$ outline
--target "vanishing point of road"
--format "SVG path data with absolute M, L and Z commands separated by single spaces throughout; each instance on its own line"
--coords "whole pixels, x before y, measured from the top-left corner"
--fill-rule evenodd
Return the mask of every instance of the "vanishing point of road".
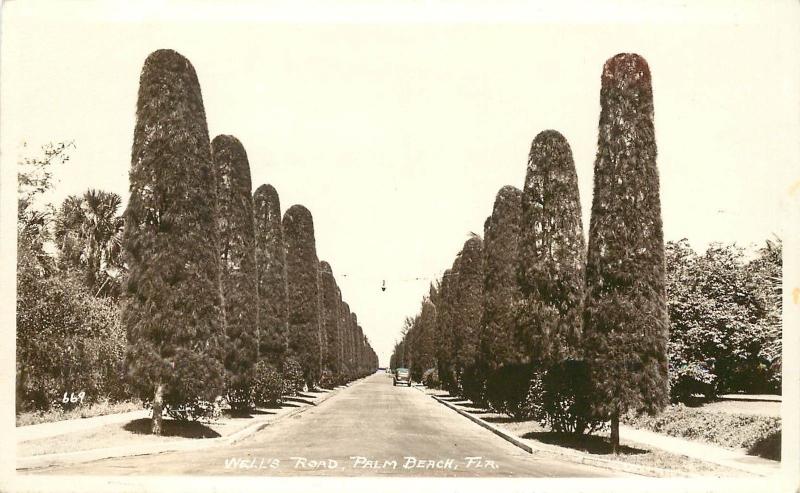
M 34 473 L 110 475 L 182 475 L 352 476 L 521 477 L 606 477 L 624 475 L 607 470 L 527 453 L 440 404 L 417 389 L 403 386 L 393 387 L 390 374 L 377 373 L 341 390 L 317 406 L 268 426 L 250 437 L 232 445 L 216 446 L 200 450 L 111 459 L 30 471 Z

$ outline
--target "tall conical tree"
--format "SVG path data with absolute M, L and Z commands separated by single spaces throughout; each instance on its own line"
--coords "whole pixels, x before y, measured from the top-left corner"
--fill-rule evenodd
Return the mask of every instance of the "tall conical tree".
M 306 385 L 310 388 L 314 387 L 319 380 L 321 372 L 321 349 L 318 273 L 318 261 L 315 244 L 313 220 L 311 213 L 303 205 L 294 205 L 285 212 L 282 223 L 286 250 L 287 290 L 289 337 L 289 349 L 302 366 Z
M 152 433 L 161 434 L 162 405 L 179 406 L 195 398 L 211 400 L 221 391 L 222 364 L 209 353 L 215 337 L 222 329 L 222 311 L 219 284 L 219 250 L 216 217 L 216 183 L 201 92 L 194 68 L 186 58 L 171 50 L 159 50 L 146 57 L 140 78 L 130 175 L 130 198 L 124 216 L 123 250 L 129 273 L 124 290 L 122 318 L 128 337 L 127 363 L 131 380 L 145 399 L 153 398 Z
M 323 301 L 322 304 L 322 326 L 326 341 L 326 351 L 325 355 L 324 368 L 330 372 L 332 381 L 327 383 L 336 382 L 341 371 L 340 346 L 341 342 L 339 320 L 340 313 L 339 306 L 341 296 L 330 266 L 328 262 L 321 261 L 319 265 L 320 283 Z
M 577 177 L 570 145 L 558 131 L 546 130 L 537 135 L 531 146 L 522 200 L 522 210 L 518 264 L 518 279 L 523 300 L 518 317 L 521 342 L 534 363 L 541 371 L 567 357 L 577 356 L 581 327 L 582 307 L 585 282 L 584 273 L 585 251 Z
M 456 257 L 451 268 L 446 270 L 443 274 L 439 294 L 439 303 L 436 308 L 436 356 L 439 378 L 443 388 L 451 393 L 455 393 L 457 389 L 457 378 L 455 372 L 455 367 L 453 351 L 454 343 L 454 310 L 456 298 L 456 290 L 460 256 Z M 404 347 L 406 354 L 404 361 L 408 360 L 409 345 L 405 343 Z
M 342 301 L 341 308 L 340 307 L 341 313 L 340 326 L 342 333 L 342 360 L 344 379 L 348 381 L 352 380 L 351 347 L 350 342 L 352 338 L 351 331 L 351 324 L 350 309 L 347 302 Z
M 238 139 L 229 135 L 218 135 L 211 143 L 213 160 L 216 168 L 218 213 L 217 221 L 220 238 L 220 287 L 224 304 L 224 332 L 222 342 L 225 349 L 222 357 L 226 371 L 226 386 L 229 403 L 234 409 L 247 409 L 250 405 L 252 376 L 251 371 L 258 359 L 258 305 L 256 256 L 253 206 L 251 194 L 252 189 L 249 164 L 245 149 Z
M 286 258 L 279 197 L 275 188 L 270 185 L 260 185 L 253 195 L 256 239 L 255 255 L 258 268 L 259 342 L 259 358 L 278 368 L 282 367 L 288 344 L 288 316 Z
M 668 320 L 666 305 L 664 250 L 653 116 L 653 100 L 650 71 L 645 59 L 635 54 L 618 54 L 604 64 L 601 81 L 601 113 L 599 123 L 598 146 L 594 172 L 594 190 L 586 271 L 586 291 L 584 318 L 584 350 L 597 394 L 595 401 L 596 411 L 611 418 L 611 440 L 615 452 L 619 443 L 618 416 L 630 409 L 656 412 L 666 405 L 668 398 L 667 354 Z
M 515 334 L 515 306 L 519 303 L 520 293 L 517 278 L 518 249 L 521 212 L 521 191 L 514 186 L 505 186 L 498 191 L 494 204 L 492 215 L 486 220 L 484 230 L 484 290 L 483 315 L 480 340 L 483 357 L 491 371 L 507 364 L 519 364 L 525 360 Z
M 522 298 L 517 279 L 518 256 L 522 202 L 522 192 L 514 186 L 505 186 L 498 191 L 491 216 L 486 221 L 484 227 L 484 287 L 483 314 L 480 337 L 481 359 L 486 367 L 486 400 L 494 410 L 522 418 L 527 410 L 525 406 L 530 384 L 530 355 L 524 350 L 516 329 L 517 325 L 516 317 Z
M 453 340 L 454 365 L 459 384 L 465 396 L 471 399 L 481 399 L 481 391 L 482 382 L 475 368 L 477 359 L 479 335 L 479 328 L 482 316 L 483 306 L 483 242 L 480 236 L 474 235 L 465 242 L 459 256 L 458 275 L 456 281 L 456 295 L 453 314 L 454 335 Z

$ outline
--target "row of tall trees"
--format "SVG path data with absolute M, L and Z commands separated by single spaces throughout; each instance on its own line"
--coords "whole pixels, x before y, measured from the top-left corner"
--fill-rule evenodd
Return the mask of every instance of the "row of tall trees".
M 523 191 L 507 186 L 498 192 L 492 215 L 486 220 L 483 240 L 475 234 L 467 240 L 451 267 L 424 298 L 420 315 L 407 321 L 407 330 L 393 357 L 394 365 L 411 367 L 414 378 L 423 378 L 422 372 L 435 367 L 442 385 L 450 391 L 512 414 L 538 409 L 556 430 L 582 432 L 598 428 L 598 421 L 611 420 L 613 445 L 618 446 L 618 418 L 629 409 L 656 412 L 667 402 L 667 318 L 662 233 L 650 73 L 645 60 L 636 54 L 620 54 L 606 61 L 601 76 L 601 106 L 588 253 L 584 239 L 576 171 L 569 143 L 555 130 L 542 131 L 532 142 Z
M 146 59 L 140 79 L 130 176 L 130 200 L 124 214 L 123 253 L 129 272 L 124 289 L 122 320 L 128 336 L 127 366 L 140 393 L 153 401 L 153 433 L 160 433 L 162 409 L 185 411 L 202 406 L 224 392 L 233 407 L 252 407 L 254 382 L 259 381 L 258 371 L 299 366 L 305 386 L 334 385 L 364 375 L 377 367 L 377 358 L 355 317 L 344 304 L 329 265 L 317 260 L 312 215 L 303 205 L 292 205 L 280 220 L 280 204 L 275 188 L 262 184 L 252 196 L 249 162 L 244 147 L 234 136 L 220 135 L 210 142 L 200 88 L 194 69 L 188 60 L 172 50 L 157 50 Z

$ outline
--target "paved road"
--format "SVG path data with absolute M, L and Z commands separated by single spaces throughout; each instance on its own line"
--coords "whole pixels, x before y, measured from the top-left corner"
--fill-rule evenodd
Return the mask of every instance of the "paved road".
M 601 477 L 622 475 L 606 470 L 532 455 L 521 450 L 438 403 L 415 388 L 393 387 L 388 374 L 375 374 L 341 391 L 316 407 L 270 426 L 237 444 L 190 452 L 175 452 L 156 455 L 103 460 L 84 464 L 50 468 L 33 472 L 57 474 L 149 475 L 168 474 L 304 476 L 471 476 L 554 477 Z

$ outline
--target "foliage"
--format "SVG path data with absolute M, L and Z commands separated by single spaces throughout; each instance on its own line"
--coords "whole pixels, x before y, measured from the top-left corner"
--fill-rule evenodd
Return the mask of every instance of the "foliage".
M 703 394 L 709 398 L 720 393 L 741 391 L 755 393 L 780 391 L 780 366 L 774 363 L 779 352 L 781 331 L 779 302 L 773 294 L 775 290 L 774 278 L 780 279 L 780 256 L 768 247 L 761 250 L 756 258 L 748 262 L 744 250 L 733 245 L 712 244 L 703 255 L 696 254 L 685 240 L 666 245 L 668 305 L 671 325 L 669 346 L 671 395 L 673 400 L 684 402 L 693 394 Z
M 659 416 L 639 415 L 632 412 L 624 416 L 624 422 L 631 426 L 672 436 L 701 441 L 731 448 L 749 448 L 781 431 L 781 419 L 777 417 L 754 415 L 711 412 L 689 408 L 681 404 L 668 406 Z
M 423 374 L 435 365 L 434 353 L 435 355 L 434 339 L 436 327 L 436 308 L 430 300 L 436 296 L 434 287 L 430 286 L 429 296 L 424 299 L 422 303 L 419 315 L 414 319 L 413 324 L 409 331 L 413 338 L 413 359 L 410 367 L 412 378 L 417 381 L 422 381 Z
M 486 385 L 486 400 L 490 408 L 497 412 L 505 414 L 519 420 L 531 418 L 533 406 L 533 399 L 539 395 L 531 392 L 531 384 L 534 374 L 531 364 L 509 364 L 496 368 L 488 373 Z
M 483 242 L 480 236 L 473 235 L 464 244 L 459 256 L 458 274 L 455 278 L 455 296 L 452 308 L 453 340 L 453 369 L 458 379 L 458 385 L 462 392 L 466 391 L 468 398 L 479 398 L 473 391 L 482 388 L 482 382 L 475 380 L 479 378 L 481 373 L 472 368 L 477 364 L 479 331 L 483 309 Z
M 530 361 L 542 371 L 568 357 L 576 357 L 580 338 L 584 283 L 585 249 L 576 171 L 570 147 L 565 138 L 555 130 L 546 130 L 537 135 L 531 144 L 524 189 L 522 193 L 517 277 L 522 300 L 517 315 L 519 342 Z
M 328 372 L 327 383 L 320 385 L 332 387 L 331 383 L 337 381 L 339 375 L 342 371 L 341 342 L 340 315 L 339 306 L 341 302 L 341 294 L 334 278 L 331 266 L 323 260 L 319 265 L 320 290 L 322 295 L 322 328 L 326 343 L 324 367 Z
M 171 50 L 158 50 L 146 58 L 140 78 L 130 175 L 130 198 L 124 217 L 123 249 L 129 273 L 124 289 L 122 320 L 128 336 L 127 361 L 131 381 L 143 399 L 153 395 L 160 384 L 165 386 L 164 400 L 173 412 L 194 415 L 218 395 L 222 385 L 222 366 L 216 355 L 215 338 L 223 328 L 219 281 L 219 239 L 216 221 L 216 182 L 200 87 L 194 69 L 186 58 Z
M 443 388 L 454 395 L 458 390 L 458 380 L 456 375 L 453 350 L 454 346 L 454 313 L 457 295 L 457 281 L 460 264 L 460 256 L 456 256 L 451 268 L 446 270 L 442 277 L 438 296 L 436 324 L 436 354 L 437 368 Z M 406 353 L 412 351 L 411 347 L 406 347 Z M 404 364 L 408 365 L 407 359 Z
M 305 381 L 302 367 L 295 357 L 290 356 L 284 359 L 282 370 L 282 378 L 284 386 L 283 391 L 283 395 L 295 395 L 303 389 Z
M 252 398 L 255 405 L 260 406 L 271 406 L 280 403 L 286 385 L 284 377 L 279 370 L 265 360 L 260 360 L 253 369 Z
M 537 397 L 532 400 L 532 415 L 544 426 L 557 433 L 590 434 L 600 430 L 604 427 L 606 421 L 593 417 L 592 408 L 591 389 L 588 366 L 582 361 L 568 359 L 550 366 L 544 374 L 538 373 L 532 380 L 531 393 Z
M 439 388 L 441 384 L 438 376 L 438 372 L 437 368 L 430 368 L 423 373 L 421 380 L 422 384 L 429 388 Z
M 59 267 L 66 270 L 75 269 L 83 274 L 85 284 L 98 295 L 109 295 L 115 298 L 119 295 L 120 283 L 124 268 L 122 260 L 121 242 L 124 220 L 118 214 L 122 198 L 117 194 L 89 188 L 82 196 L 68 196 L 62 203 L 56 214 L 55 225 L 55 241 L 59 251 Z
M 17 241 L 18 265 L 27 261 L 27 266 L 37 270 L 43 275 L 53 273 L 57 267 L 54 261 L 45 251 L 44 245 L 52 240 L 52 225 L 55 215 L 54 206 L 49 203 L 42 203 L 46 192 L 53 188 L 52 176 L 54 167 L 68 162 L 70 158 L 69 149 L 74 148 L 74 142 L 49 143 L 41 147 L 41 156 L 25 157 L 18 162 L 17 219 Z
M 258 270 L 259 324 L 259 357 L 279 367 L 286 353 L 288 345 L 288 321 L 286 263 L 279 197 L 275 188 L 270 185 L 260 185 L 254 194 L 253 198 L 255 219 L 256 249 L 256 259 Z
M 583 332 L 585 359 L 590 366 L 596 393 L 595 405 L 597 414 L 615 416 L 630 409 L 658 412 L 668 401 L 667 349 L 668 323 L 665 294 L 664 251 L 653 115 L 653 102 L 649 68 L 643 58 L 634 54 L 619 54 L 604 63 L 601 85 L 601 110 L 594 178 L 594 190 L 586 270 L 586 291 Z
M 283 219 L 283 227 L 286 250 L 287 289 L 289 336 L 289 351 L 295 356 L 302 367 L 306 384 L 311 388 L 318 382 L 321 372 L 321 340 L 318 265 L 314 236 L 313 220 L 310 211 L 301 205 L 294 205 L 285 212 Z
M 219 419 L 222 413 L 218 400 L 209 401 L 198 397 L 191 398 L 182 398 L 180 403 L 173 402 L 168 404 L 165 408 L 165 412 L 173 419 L 184 422 L 189 421 L 211 421 Z
M 111 300 L 95 298 L 77 278 L 64 273 L 43 276 L 35 266 L 36 260 L 28 253 L 21 257 L 17 275 L 16 334 L 17 412 L 35 409 L 68 408 L 76 405 L 62 403 L 62 394 L 85 392 L 85 404 L 105 399 L 117 400 L 127 398 L 129 390 L 125 384 L 123 367 L 125 344 L 125 334 L 120 324 L 119 311 Z
M 243 145 L 234 136 L 218 135 L 211 143 L 217 186 L 217 228 L 220 240 L 220 285 L 224 328 L 218 335 L 221 356 L 226 372 L 225 382 L 229 402 L 234 409 L 239 410 L 249 408 L 252 382 L 251 369 L 258 359 L 258 311 L 257 274 L 255 252 L 255 238 L 249 162 Z
M 515 313 L 520 300 L 520 293 L 516 275 L 521 209 L 521 191 L 515 187 L 505 186 L 496 195 L 492 215 L 486 220 L 484 228 L 484 288 L 483 311 L 479 337 L 481 358 L 491 371 L 505 364 L 520 364 L 525 359 L 515 335 Z

